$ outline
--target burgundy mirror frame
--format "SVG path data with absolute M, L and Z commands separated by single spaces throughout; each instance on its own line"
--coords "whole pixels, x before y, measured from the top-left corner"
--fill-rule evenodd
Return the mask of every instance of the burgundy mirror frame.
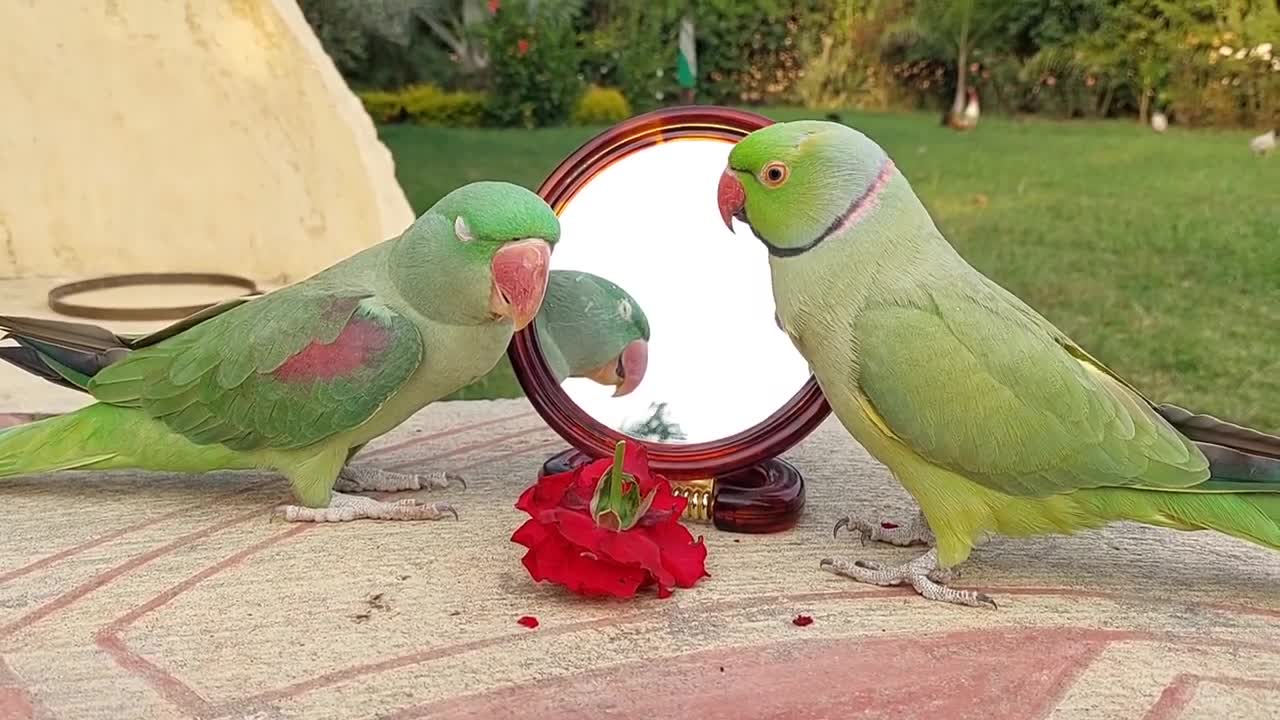
M 701 497 L 697 490 L 683 492 L 694 503 L 709 504 L 708 480 L 733 486 L 735 513 L 715 517 L 716 525 L 724 529 L 766 533 L 793 525 L 803 504 L 803 484 L 796 470 L 776 458 L 815 430 L 831 412 L 828 404 L 812 375 L 790 400 L 759 424 L 726 438 L 707 442 L 673 444 L 645 441 L 627 436 L 594 419 L 569 398 L 545 361 L 532 324 L 514 335 L 508 353 L 516 376 L 528 400 L 548 425 L 578 452 L 563 453 L 550 460 L 543 472 L 565 470 L 582 461 L 612 456 L 617 441 L 641 442 L 646 448 L 652 469 L 676 482 L 704 483 Z M 685 139 L 708 139 L 736 142 L 754 130 L 770 125 L 774 121 L 754 113 L 717 106 L 686 106 L 659 110 L 631 118 L 597 135 L 560 163 L 538 189 L 538 193 L 559 215 L 580 189 L 605 168 L 631 154 L 657 144 Z M 779 491 L 775 482 L 797 487 L 793 490 Z M 708 187 L 708 202 L 713 204 L 715 188 Z M 709 508 L 703 507 L 704 519 L 712 519 Z

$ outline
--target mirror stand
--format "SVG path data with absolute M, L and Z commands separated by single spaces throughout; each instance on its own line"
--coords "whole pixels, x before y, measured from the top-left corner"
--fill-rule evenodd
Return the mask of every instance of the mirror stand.
M 798 521 L 804 507 L 805 493 L 803 477 L 793 465 L 779 458 L 770 458 L 741 469 L 711 478 L 671 479 L 673 493 L 689 500 L 682 518 L 689 521 L 709 523 L 722 530 L 746 533 L 771 533 L 789 529 Z M 544 464 L 539 475 L 547 475 L 570 471 L 597 459 L 575 449 L 568 449 L 551 457 Z

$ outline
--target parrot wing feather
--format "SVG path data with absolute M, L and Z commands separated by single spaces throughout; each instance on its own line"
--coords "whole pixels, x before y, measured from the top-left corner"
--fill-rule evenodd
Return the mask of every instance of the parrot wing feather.
M 126 358 L 101 370 L 90 382 L 87 389 L 101 402 L 138 408 L 199 444 L 221 443 L 238 450 L 301 448 L 365 423 L 403 385 L 423 361 L 424 346 L 417 326 L 369 293 L 299 284 L 233 307 L 158 342 L 131 352 Z
M 145 334 L 122 334 L 118 336 L 132 349 L 136 349 L 152 345 L 179 334 L 209 319 L 222 314 L 249 301 L 253 300 L 266 295 L 247 295 L 230 298 L 219 302 L 178 320 L 158 330 Z
M 1208 461 L 1196 446 L 1174 430 L 1143 398 L 1106 371 L 1078 359 L 1055 336 L 1011 313 L 996 295 L 984 294 L 932 299 L 931 307 L 884 306 L 866 311 L 855 322 L 863 358 L 859 386 L 877 421 L 924 459 L 992 489 L 1011 495 L 1047 496 L 1083 488 L 1113 486 L 1169 490 L 1194 486 L 1209 478 Z

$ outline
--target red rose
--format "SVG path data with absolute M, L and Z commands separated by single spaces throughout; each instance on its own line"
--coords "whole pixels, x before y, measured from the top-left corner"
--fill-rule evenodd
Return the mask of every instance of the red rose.
M 517 43 L 517 52 L 518 56 L 524 56 L 530 50 L 530 41 L 524 38 L 520 38 Z
M 488 10 L 491 15 L 496 15 L 500 7 L 500 0 L 488 0 Z
M 650 473 L 642 445 L 620 442 L 614 459 L 605 458 L 564 473 L 542 477 L 519 497 L 516 507 L 532 516 L 512 535 L 512 541 L 529 548 L 522 561 L 534 581 L 551 581 L 585 596 L 633 597 L 640 588 L 656 583 L 658 597 L 669 597 L 672 587 L 689 588 L 708 574 L 705 569 L 706 547 L 700 536 L 697 540 L 678 521 L 688 501 L 674 495 L 666 478 Z

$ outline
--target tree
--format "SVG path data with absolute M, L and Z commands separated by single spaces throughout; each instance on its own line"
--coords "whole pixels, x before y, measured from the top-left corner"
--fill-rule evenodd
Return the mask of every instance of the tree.
M 484 31 L 486 26 L 502 5 L 502 0 L 299 0 L 305 15 L 321 35 L 333 41 L 325 43 L 327 51 L 332 46 L 345 55 L 364 55 L 364 38 L 373 35 L 405 48 L 414 42 L 418 24 L 426 28 L 433 41 L 449 54 L 462 76 L 476 76 L 490 65 Z M 569 19 L 581 9 L 585 0 L 527 0 L 528 12 L 547 11 Z
M 900 9 L 899 0 L 831 0 L 806 18 L 810 31 L 802 37 L 800 49 L 806 58 L 803 76 L 797 84 L 797 93 L 807 107 L 840 108 L 849 106 L 884 108 L 888 105 L 888 78 L 881 59 L 881 43 L 885 28 L 891 24 Z
M 960 114 L 964 110 L 967 96 L 969 65 L 975 50 L 990 41 L 1009 12 L 1010 4 L 1007 0 L 916 0 L 911 15 L 892 30 L 900 41 L 922 44 L 942 55 L 947 54 L 954 59 L 956 66 L 956 87 L 951 109 L 952 114 Z
M 623 427 L 622 432 L 633 437 L 661 441 L 684 440 L 688 437 L 683 431 L 679 424 L 672 421 L 666 416 L 668 403 L 664 402 L 650 404 L 651 415 L 647 418 Z

